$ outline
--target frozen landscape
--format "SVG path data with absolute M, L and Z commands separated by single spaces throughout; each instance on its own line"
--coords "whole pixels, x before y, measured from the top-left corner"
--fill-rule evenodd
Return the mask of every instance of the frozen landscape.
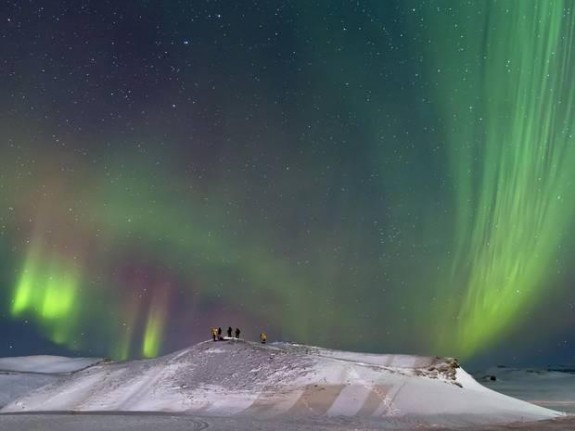
M 573 384 L 573 375 L 564 373 L 538 373 L 539 383 L 529 379 L 533 373 L 512 372 L 507 369 L 488 370 L 484 377 L 496 390 L 498 385 L 519 398 L 530 399 L 539 406 L 493 391 L 480 384 L 461 368 L 454 359 L 403 355 L 382 355 L 346 352 L 288 343 L 261 344 L 234 340 L 221 342 L 207 342 L 155 359 L 124 362 L 110 362 L 95 358 L 64 358 L 45 356 L 0 359 L 0 398 L 1 404 L 0 429 L 20 430 L 37 429 L 62 431 L 76 429 L 88 430 L 121 429 L 131 430 L 250 429 L 314 430 L 329 429 L 467 429 L 474 430 L 523 429 L 572 429 L 574 423 L 564 413 L 546 408 L 567 405 Z M 546 397 L 537 395 L 532 389 L 546 387 Z M 564 386 L 561 391 L 553 392 L 557 384 Z
M 0 6 L 0 376 L 0 431 L 358 430 L 575 431 L 575 0 L 263 0 L 65 1 L 11 0 Z M 375 354 L 333 350 L 329 348 L 411 354 Z M 536 364 L 566 364 L 542 369 L 517 368 Z M 271 343 L 247 342 L 265 335 Z M 320 347 L 276 341 L 292 340 Z

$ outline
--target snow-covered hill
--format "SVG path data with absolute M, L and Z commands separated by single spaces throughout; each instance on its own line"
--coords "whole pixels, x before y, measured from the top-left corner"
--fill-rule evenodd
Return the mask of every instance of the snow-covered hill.
M 16 400 L 4 407 L 3 412 L 44 411 L 146 411 L 181 412 L 206 416 L 268 417 L 332 416 L 396 418 L 422 424 L 462 425 L 537 420 L 553 418 L 562 414 L 490 391 L 475 381 L 451 359 L 400 355 L 379 355 L 344 352 L 286 343 L 265 345 L 240 341 L 213 342 L 209 341 L 160 358 L 122 363 L 100 363 L 72 374 Z

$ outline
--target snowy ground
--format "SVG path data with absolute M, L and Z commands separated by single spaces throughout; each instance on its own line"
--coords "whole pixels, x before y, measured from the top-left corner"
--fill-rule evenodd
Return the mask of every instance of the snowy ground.
M 281 430 L 393 429 L 398 430 L 435 429 L 501 430 L 505 429 L 538 430 L 575 429 L 572 418 L 562 418 L 560 413 L 499 394 L 479 384 L 451 359 L 400 355 L 378 355 L 336 351 L 315 347 L 281 343 L 266 345 L 237 341 L 213 342 L 209 341 L 160 358 L 120 363 L 102 362 L 96 359 L 71 360 L 51 357 L 0 359 L 0 368 L 10 374 L 0 375 L 0 401 L 4 396 L 0 430 L 133 430 L 190 430 L 194 429 Z M 562 419 L 532 424 L 504 425 L 489 428 L 493 424 L 555 419 Z M 18 391 L 13 390 L 19 378 L 29 384 Z M 8 377 L 14 380 L 10 383 L 1 384 Z
M 575 370 L 562 368 L 544 369 L 522 369 L 503 367 L 494 367 L 476 375 L 482 384 L 498 392 L 548 408 L 575 414 Z
M 97 363 L 101 362 L 101 359 L 89 358 L 69 358 L 54 356 L 31 356 L 27 357 L 0 358 L 0 408 L 12 401 L 34 390 L 50 383 L 54 383 L 58 381 L 67 374 L 81 370 Z
M 432 431 L 575 431 L 575 418 L 566 418 L 548 421 L 472 427 L 449 427 L 412 425 L 386 419 L 344 418 L 316 418 L 270 419 L 210 417 L 172 414 L 118 413 L 109 412 L 104 414 L 86 413 L 64 414 L 60 413 L 16 414 L 8 414 L 0 415 L 0 430 L 21 431 L 155 431 L 190 431 L 194 430 L 225 431 L 342 431 L 357 430 Z

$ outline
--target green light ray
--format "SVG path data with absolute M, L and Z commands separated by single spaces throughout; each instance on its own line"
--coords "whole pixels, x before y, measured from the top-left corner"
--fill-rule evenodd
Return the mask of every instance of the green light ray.
M 162 334 L 165 324 L 165 320 L 163 310 L 156 309 L 152 309 L 147 318 L 143 339 L 142 350 L 142 355 L 145 357 L 156 357 L 159 351 L 161 344 Z
M 151 304 L 146 321 L 142 344 L 142 355 L 145 357 L 153 357 L 157 356 L 160 350 L 164 331 L 166 326 L 167 306 L 167 298 L 168 292 L 163 290 L 158 290 Z
M 29 248 L 27 257 L 26 258 L 17 284 L 14 293 L 11 310 L 11 314 L 14 316 L 21 316 L 28 308 L 33 308 L 35 299 L 35 293 L 34 284 L 38 276 L 38 268 L 40 257 L 40 246 L 34 242 Z
M 73 324 L 73 317 L 79 300 L 78 293 L 80 275 L 74 267 L 66 263 L 63 259 L 53 256 L 49 258 L 44 255 L 41 241 L 33 241 L 29 248 L 19 279 L 15 287 L 11 310 L 11 314 L 15 317 L 21 317 L 26 314 L 33 316 L 56 343 L 64 344 Z
M 528 2 L 488 2 L 461 8 L 468 18 L 464 23 L 449 16 L 448 8 L 434 10 L 428 17 L 434 24 L 436 65 L 444 70 L 438 88 L 447 131 L 456 202 L 455 243 L 452 275 L 446 283 L 453 289 L 452 314 L 457 316 L 457 323 L 438 340 L 442 349 L 457 349 L 464 358 L 497 341 L 518 322 L 520 313 L 534 306 L 553 280 L 554 262 L 564 233 L 573 220 L 575 198 L 572 168 L 575 164 L 575 149 L 573 136 L 575 89 L 572 84 L 575 68 L 572 60 L 574 19 L 567 2 L 556 0 Z

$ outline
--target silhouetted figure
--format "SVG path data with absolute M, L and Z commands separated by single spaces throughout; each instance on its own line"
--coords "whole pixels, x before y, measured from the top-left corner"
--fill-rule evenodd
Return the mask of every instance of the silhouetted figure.
M 212 328 L 211 331 L 212 336 L 213 340 L 213 341 L 217 341 L 217 330 L 216 328 Z
M 232 336 L 232 332 L 233 330 L 231 326 L 229 328 L 228 326 L 227 333 L 228 338 L 231 338 Z
M 222 328 L 220 327 L 218 327 L 217 332 L 218 338 L 219 340 L 223 340 L 222 333 Z
M 241 332 L 239 328 L 236 328 L 235 331 L 235 337 L 238 338 L 239 338 Z
M 262 344 L 266 344 L 267 340 L 267 336 L 264 331 L 260 335 L 260 341 Z

